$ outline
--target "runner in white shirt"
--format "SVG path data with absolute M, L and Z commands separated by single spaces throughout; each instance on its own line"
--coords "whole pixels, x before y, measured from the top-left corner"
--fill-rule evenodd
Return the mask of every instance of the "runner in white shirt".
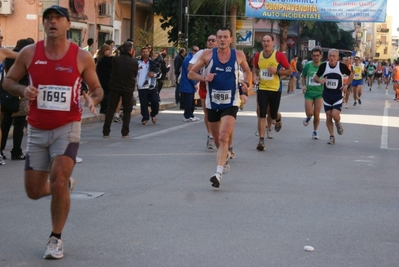
M 207 143 L 206 145 L 208 149 L 214 149 L 215 145 L 213 137 L 210 131 L 210 129 L 208 121 L 207 111 L 205 103 L 206 93 L 206 87 L 205 82 L 200 82 L 199 88 L 199 92 L 201 103 L 202 108 L 204 113 L 204 121 L 207 132 Z M 211 49 L 215 47 L 217 47 L 216 36 L 217 35 L 212 34 L 208 36 L 207 41 L 207 49 Z M 205 49 L 202 49 L 196 53 L 191 60 L 190 60 L 188 69 L 190 70 L 191 68 L 197 61 Z

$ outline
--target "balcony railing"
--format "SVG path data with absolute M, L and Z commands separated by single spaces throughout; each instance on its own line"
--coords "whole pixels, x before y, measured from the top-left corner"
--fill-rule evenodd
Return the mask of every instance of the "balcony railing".
M 381 46 L 379 45 L 387 46 L 388 44 L 388 42 L 380 41 L 376 41 L 376 46 Z
M 154 1 L 152 0 L 135 0 L 137 6 L 141 7 L 145 7 L 152 6 L 152 5 Z M 119 0 L 119 3 L 122 4 L 130 5 L 132 2 L 132 0 Z
M 389 29 L 387 28 L 377 28 L 377 32 L 386 33 L 390 32 L 389 31 Z

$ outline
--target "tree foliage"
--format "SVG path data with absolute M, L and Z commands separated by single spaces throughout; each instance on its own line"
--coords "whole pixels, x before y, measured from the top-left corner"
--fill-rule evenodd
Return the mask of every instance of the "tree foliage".
M 352 35 L 352 32 L 349 32 L 342 29 L 339 29 L 340 35 L 340 39 L 330 45 L 330 47 L 340 49 L 353 50 L 354 48 L 355 41 Z
M 153 10 L 155 14 L 160 15 L 163 17 L 160 19 L 161 27 L 164 30 L 170 29 L 168 31 L 168 41 L 173 42 L 176 46 L 178 39 L 178 31 L 177 24 L 178 26 L 179 6 L 179 1 L 171 0 L 159 0 L 161 1 L 156 1 L 153 6 Z
M 216 33 L 216 30 L 222 26 L 223 22 L 223 16 L 220 15 L 220 10 L 217 6 L 205 4 L 196 8 L 196 14 L 189 17 L 188 38 L 188 44 L 182 43 L 187 47 L 194 45 L 200 46 L 200 48 L 204 48 L 208 35 L 212 33 Z M 163 17 L 160 21 L 163 30 L 170 28 L 168 32 L 168 40 L 177 46 L 179 41 L 178 30 L 179 6 L 179 1 L 173 0 L 159 0 L 154 6 L 154 12 Z M 185 27 L 187 19 L 183 13 L 182 24 L 182 31 L 185 38 L 186 36 Z M 189 14 L 194 14 L 191 6 Z
M 190 0 L 189 7 L 189 11 L 188 44 L 183 44 L 186 46 L 199 45 L 202 49 L 205 45 L 205 41 L 209 34 L 215 34 L 218 29 L 223 26 L 224 3 L 226 2 L 226 26 L 231 27 L 234 37 L 235 35 L 235 16 L 243 14 L 245 5 L 245 0 Z M 169 41 L 177 45 L 179 41 L 178 30 L 179 6 L 179 0 L 157 0 L 154 5 L 154 12 L 163 18 L 160 20 L 162 29 L 166 30 L 168 27 L 172 28 L 168 32 Z M 183 22 L 182 31 L 186 37 L 185 27 L 186 23 L 186 18 L 183 13 Z M 185 0 L 182 2 L 186 3 Z
M 340 32 L 337 23 L 333 22 L 304 22 L 304 24 L 302 32 L 301 37 L 307 37 L 310 39 L 314 39 L 318 45 L 322 46 L 323 47 L 331 47 L 330 45 L 340 39 Z
M 182 39 L 179 40 L 178 29 L 179 7 L 179 0 L 158 0 L 154 2 L 153 9 L 155 13 L 162 16 L 160 20 L 162 30 L 168 30 L 168 41 L 173 43 L 176 47 L 179 44 L 186 47 L 197 45 L 201 48 L 205 47 L 205 41 L 208 35 L 216 32 L 223 24 L 224 5 L 226 1 L 226 25 L 232 29 L 234 37 L 236 27 L 235 23 L 236 19 L 243 15 L 245 6 L 245 0 L 189 0 L 189 7 L 188 44 L 183 41 L 187 38 L 186 27 L 187 17 L 182 13 Z M 326 22 L 304 21 L 300 23 L 304 26 L 300 38 L 307 38 L 316 40 L 319 45 L 325 47 L 332 47 L 351 50 L 354 44 L 353 38 L 348 36 L 347 32 L 339 29 L 337 23 L 333 22 Z M 278 24 L 280 27 L 280 50 L 285 52 L 288 33 L 288 29 L 292 21 L 286 20 L 279 20 Z M 187 0 L 183 0 L 183 10 Z
M 353 50 L 355 42 L 353 36 L 352 38 L 352 33 L 339 28 L 337 22 L 325 22 L 303 21 L 303 29 L 301 35 L 302 38 L 307 38 L 315 40 L 320 46 L 324 47 L 335 48 L 340 49 Z
M 154 32 L 153 26 L 149 27 L 148 21 L 149 17 L 148 16 L 145 20 L 145 22 L 143 28 L 137 27 L 135 30 L 135 34 L 136 38 L 135 42 L 135 46 L 142 47 L 146 45 L 146 44 L 153 43 L 154 36 L 156 35 Z

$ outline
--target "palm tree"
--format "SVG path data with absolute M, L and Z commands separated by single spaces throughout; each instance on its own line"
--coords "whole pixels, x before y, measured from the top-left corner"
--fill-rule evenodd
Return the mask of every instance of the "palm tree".
M 280 27 L 280 51 L 284 52 L 287 48 L 288 30 L 289 26 L 290 26 L 292 21 L 288 20 L 278 20 L 270 19 L 271 25 L 271 27 L 270 31 L 272 34 L 273 30 L 275 21 L 276 22 L 278 22 L 278 26 Z M 263 19 L 255 19 L 255 22 L 261 20 L 269 20 L 267 19 L 261 18 Z
M 270 32 L 273 33 L 274 25 L 276 21 L 280 29 L 280 51 L 285 52 L 287 48 L 288 30 L 288 29 L 290 26 L 292 21 L 288 20 L 279 20 L 271 19 L 259 18 L 255 18 L 255 22 L 259 21 L 260 20 L 265 21 L 270 20 L 271 24 Z
M 289 20 L 280 20 L 280 21 L 278 24 L 280 28 L 280 51 L 285 52 L 287 48 L 288 30 L 289 26 L 291 25 L 291 21 Z

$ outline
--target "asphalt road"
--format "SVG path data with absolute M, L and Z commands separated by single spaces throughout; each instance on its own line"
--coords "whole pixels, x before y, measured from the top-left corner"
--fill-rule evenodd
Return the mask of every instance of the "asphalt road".
M 220 189 L 212 188 L 209 179 L 215 170 L 216 151 L 205 149 L 206 135 L 203 121 L 186 123 L 180 110 L 173 108 L 162 111 L 159 115 L 157 124 L 140 125 L 140 116 L 132 117 L 130 139 L 122 139 L 120 133 L 121 123 L 113 123 L 110 138 L 101 138 L 102 121 L 83 125 L 79 155 L 84 162 L 76 165 L 73 175 L 76 181 L 69 218 L 63 233 L 65 257 L 58 261 L 47 261 L 42 259 L 51 226 L 49 209 L 50 198 L 33 201 L 26 197 L 23 185 L 23 163 L 7 160 L 7 164 L 0 167 L 0 239 L 0 266 L 94 266 L 186 267 L 224 266 L 228 267 L 257 266 L 378 267 L 399 266 L 399 190 L 398 167 L 399 145 L 399 103 L 393 101 L 393 90 L 376 89 L 372 91 L 364 90 L 362 105 L 342 110 L 343 136 L 336 135 L 336 145 L 327 145 L 328 135 L 323 114 L 319 132 L 320 140 L 311 140 L 312 127 L 303 127 L 304 109 L 301 91 L 288 95 L 284 91 L 280 109 L 283 115 L 283 126 L 280 132 L 273 132 L 274 139 L 266 141 L 266 152 L 257 152 L 255 97 L 251 96 L 244 110 L 239 113 L 235 129 L 234 144 L 236 158 L 232 159 L 230 172 L 224 175 Z M 304 251 L 305 246 L 314 246 L 314 252 Z M 195 115 L 203 119 L 203 114 L 197 109 Z

